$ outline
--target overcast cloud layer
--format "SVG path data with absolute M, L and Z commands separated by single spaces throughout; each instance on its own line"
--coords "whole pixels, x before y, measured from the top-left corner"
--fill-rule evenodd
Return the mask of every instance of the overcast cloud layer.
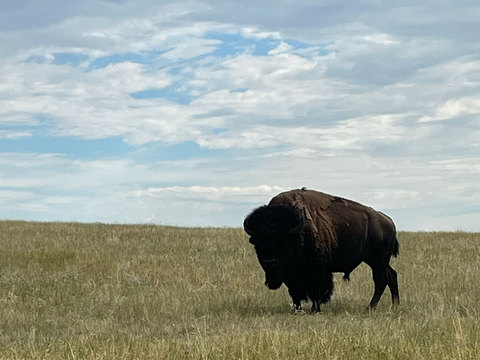
M 195 226 L 241 226 L 244 216 L 279 192 L 304 186 L 363 202 L 392 216 L 400 230 L 480 230 L 480 6 L 477 1 L 405 1 L 401 3 L 362 0 L 355 2 L 287 0 L 273 1 L 64 1 L 7 0 L 0 5 L 0 218 L 48 221 L 86 221 L 169 224 Z

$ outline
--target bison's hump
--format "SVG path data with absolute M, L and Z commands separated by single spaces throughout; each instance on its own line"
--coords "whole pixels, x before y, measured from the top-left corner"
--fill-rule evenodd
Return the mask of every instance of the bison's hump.
M 269 204 L 270 205 L 296 206 L 297 204 L 301 204 L 309 208 L 323 210 L 327 209 L 335 198 L 335 197 L 318 191 L 310 190 L 305 188 L 292 190 L 285 192 L 279 194 L 272 199 Z

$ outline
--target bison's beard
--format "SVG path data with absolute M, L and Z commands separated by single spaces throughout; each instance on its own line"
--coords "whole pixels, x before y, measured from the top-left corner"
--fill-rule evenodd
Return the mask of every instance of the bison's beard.
M 269 289 L 274 290 L 279 289 L 283 282 L 282 278 L 281 273 L 272 273 L 268 272 L 270 273 L 266 273 L 266 279 L 265 284 Z

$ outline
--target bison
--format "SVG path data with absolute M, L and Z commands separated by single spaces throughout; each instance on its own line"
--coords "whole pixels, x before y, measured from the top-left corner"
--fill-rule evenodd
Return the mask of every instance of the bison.
M 389 264 L 392 255 L 397 256 L 399 251 L 399 244 L 396 237 L 396 228 L 391 218 L 384 214 L 371 208 L 350 200 L 303 188 L 282 193 L 271 199 L 270 203 L 254 210 L 244 221 L 244 230 L 250 237 L 249 242 L 254 245 L 258 260 L 265 273 L 266 278 L 265 285 L 270 289 L 274 290 L 285 284 L 293 301 L 292 308 L 295 312 L 302 312 L 302 301 L 312 300 L 311 313 L 320 312 L 320 304 L 328 302 L 333 292 L 333 272 L 344 272 L 344 279 L 348 281 L 350 273 L 363 262 L 371 266 L 375 288 L 370 304 L 370 308 L 375 308 L 386 287 L 390 289 L 393 304 L 399 304 L 397 273 Z

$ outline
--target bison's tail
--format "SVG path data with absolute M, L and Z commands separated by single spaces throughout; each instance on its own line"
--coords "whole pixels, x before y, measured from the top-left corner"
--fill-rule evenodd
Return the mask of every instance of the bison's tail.
M 394 246 L 392 254 L 393 255 L 396 257 L 398 256 L 399 252 L 399 243 L 397 238 L 395 236 L 394 241 Z

